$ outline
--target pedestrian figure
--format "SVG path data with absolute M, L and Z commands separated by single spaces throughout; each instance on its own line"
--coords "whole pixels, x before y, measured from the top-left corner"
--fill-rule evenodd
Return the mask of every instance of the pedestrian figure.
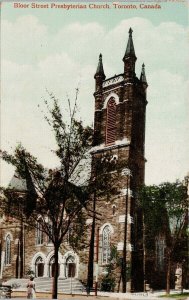
M 31 275 L 27 285 L 27 299 L 35 299 L 36 297 L 35 290 L 35 286 L 34 277 L 35 276 Z

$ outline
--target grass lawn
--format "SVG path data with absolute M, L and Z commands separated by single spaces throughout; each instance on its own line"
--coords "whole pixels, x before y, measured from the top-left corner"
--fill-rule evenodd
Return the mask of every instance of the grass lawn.
M 180 294 L 176 294 L 164 295 L 160 297 L 164 297 L 172 299 L 178 299 L 176 300 L 180 299 L 182 300 L 187 299 L 188 296 L 189 298 L 189 293 L 181 293 L 183 294 L 179 293 Z

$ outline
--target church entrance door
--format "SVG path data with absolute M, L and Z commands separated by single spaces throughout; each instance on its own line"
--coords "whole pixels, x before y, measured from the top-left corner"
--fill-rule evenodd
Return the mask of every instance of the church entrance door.
M 35 266 L 35 276 L 38 277 L 43 277 L 44 275 L 44 262 L 42 258 L 43 257 L 39 257 L 36 259 Z
M 44 264 L 43 263 L 39 263 L 38 266 L 38 277 L 43 277 L 44 271 Z
M 54 262 L 51 266 L 51 277 L 54 277 L 55 271 L 55 264 Z M 58 263 L 58 277 L 59 275 L 60 269 L 60 265 Z
M 54 256 L 52 256 L 51 260 L 50 258 L 49 267 L 49 277 L 54 277 L 55 271 L 55 267 Z M 60 266 L 58 263 L 58 275 L 59 277 L 60 270 Z
M 75 277 L 76 266 L 75 263 L 69 263 L 68 266 L 68 277 L 73 277 L 71 278 Z
M 72 278 L 76 276 L 76 265 L 75 256 L 71 255 L 70 254 L 67 258 L 66 263 L 66 277 L 71 278 L 72 276 Z

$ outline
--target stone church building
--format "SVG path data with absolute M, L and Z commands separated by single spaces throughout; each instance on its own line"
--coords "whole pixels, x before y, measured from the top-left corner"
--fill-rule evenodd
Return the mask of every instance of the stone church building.
M 144 63 L 139 79 L 135 73 L 135 66 L 137 58 L 135 53 L 132 32 L 130 28 L 128 40 L 123 58 L 123 70 L 121 74 L 106 78 L 101 53 L 95 75 L 95 90 L 94 95 L 95 101 L 94 124 L 94 144 L 91 152 L 92 160 L 91 164 L 92 176 L 98 171 L 97 165 L 107 159 L 114 164 L 114 172 L 117 165 L 122 165 L 121 176 L 116 184 L 119 188 L 119 192 L 108 199 L 103 198 L 96 201 L 96 212 L 102 215 L 96 227 L 95 237 L 99 229 L 98 263 L 96 259 L 97 253 L 97 238 L 95 238 L 94 265 L 94 281 L 98 266 L 99 277 L 106 273 L 106 267 L 109 262 L 111 245 L 115 246 L 123 263 L 130 273 L 125 276 L 127 291 L 143 289 L 143 257 L 141 240 L 142 232 L 142 222 L 141 213 L 137 205 L 137 192 L 139 187 L 144 184 L 145 166 L 145 123 L 147 99 L 146 100 L 147 83 Z M 40 222 L 35 231 L 28 231 L 25 225 L 12 219 L 6 219 L 2 217 L 0 221 L 0 239 L 1 243 L 0 254 L 0 277 L 4 280 L 12 277 L 17 278 L 26 277 L 28 272 L 32 270 L 36 277 L 52 277 L 54 269 L 53 245 L 40 229 Z M 69 248 L 69 240 L 62 246 L 59 255 L 59 278 L 75 277 L 86 283 L 87 276 L 88 248 L 78 253 Z M 10 183 L 10 187 L 14 188 L 20 193 L 24 193 L 26 186 L 15 176 Z M 116 279 L 117 284 L 121 275 L 119 272 Z M 91 219 L 86 220 L 90 223 Z

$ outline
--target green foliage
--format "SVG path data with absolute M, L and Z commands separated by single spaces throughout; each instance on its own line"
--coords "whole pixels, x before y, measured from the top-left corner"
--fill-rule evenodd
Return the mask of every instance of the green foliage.
M 166 272 L 167 295 L 170 291 L 170 287 L 172 263 L 179 262 L 183 264 L 188 260 L 188 248 L 187 235 L 188 213 L 188 199 L 186 186 L 185 188 L 181 182 L 177 181 L 174 183 L 168 183 L 170 182 L 163 183 L 158 186 L 146 186 L 142 188 L 139 194 L 140 204 L 143 211 L 143 239 L 147 260 L 155 261 L 156 254 L 155 251 L 155 239 L 162 235 L 165 240 L 166 249 L 165 250 L 165 262 L 167 262 Z
M 112 245 L 111 247 L 110 256 L 109 263 L 106 268 L 108 273 L 109 274 L 110 274 L 117 268 L 121 268 L 121 260 L 118 252 L 116 246 Z
M 35 275 L 33 271 L 33 270 L 30 269 L 32 268 L 28 268 L 27 272 L 26 270 L 26 275 Z
M 110 150 L 106 155 L 102 154 L 98 156 L 95 156 L 95 158 L 92 163 L 93 168 L 92 172 L 92 176 L 93 180 L 90 184 L 89 188 L 92 193 L 95 192 L 97 198 L 101 198 L 104 197 L 105 201 L 110 202 L 111 202 L 114 197 L 114 195 L 118 195 L 120 192 L 119 183 L 121 180 L 121 171 L 123 167 L 123 166 L 122 162 L 120 162 L 113 158 L 113 154 Z
M 69 241 L 71 246 L 78 249 L 80 243 L 83 244 L 85 237 L 85 222 L 87 203 L 89 200 L 89 190 L 85 188 L 87 187 L 89 178 L 83 181 L 82 185 L 78 184 L 83 176 L 84 168 L 86 173 L 86 160 L 89 156 L 89 151 L 92 145 L 93 131 L 89 126 L 84 126 L 81 121 L 76 119 L 76 114 L 77 108 L 76 104 L 78 93 L 77 89 L 76 97 L 73 109 L 68 98 L 69 114 L 69 119 L 67 120 L 62 112 L 58 101 L 53 94 L 49 94 L 52 105 L 45 101 L 48 113 L 45 118 L 54 134 L 57 147 L 54 152 L 60 161 L 60 165 L 59 169 L 47 170 L 38 162 L 36 157 L 29 153 L 22 145 L 18 145 L 13 154 L 8 153 L 5 151 L 1 151 L 1 158 L 14 167 L 17 175 L 26 185 L 25 191 L 20 192 L 14 189 L 4 189 L 3 193 L 5 197 L 1 197 L 1 201 L 3 205 L 4 212 L 22 221 L 35 228 L 40 221 L 40 229 L 47 235 L 54 245 L 56 271 L 58 268 L 58 249 L 71 228 Z M 52 298 L 57 298 L 57 284 L 58 274 L 57 271 L 54 277 L 53 292 Z
M 121 270 L 121 260 L 118 252 L 116 247 L 113 245 L 112 244 L 111 249 L 109 263 L 106 267 L 106 271 L 107 271 L 106 275 L 103 276 L 101 282 L 101 290 L 106 291 L 114 291 L 114 290 L 116 283 L 116 279 L 115 281 L 116 275 L 116 273 L 118 269 Z
M 183 228 L 187 211 L 188 206 L 187 195 L 186 187 L 181 184 L 178 180 L 174 183 L 164 183 L 158 186 L 155 185 L 151 186 L 145 186 L 141 189 L 139 194 L 140 204 L 143 210 L 144 214 L 144 222 L 146 226 L 146 234 L 152 237 L 156 236 L 160 233 L 164 232 L 164 233 L 167 238 L 172 236 L 179 237 Z
M 86 245 L 87 226 L 86 223 L 85 216 L 83 211 L 79 211 L 78 214 L 77 219 L 75 219 L 74 223 L 69 227 L 68 234 L 68 242 L 69 244 L 75 252 L 78 252 L 79 250 L 83 250 L 83 249 Z
M 186 300 L 189 298 L 187 298 L 189 295 L 189 293 L 176 293 L 178 294 L 174 294 L 159 296 L 163 298 L 165 297 L 166 298 L 182 300 Z
M 83 232 L 85 229 L 85 214 L 83 210 L 86 209 L 89 198 L 89 193 L 85 187 L 77 186 L 75 182 L 79 181 L 83 170 L 86 165 L 81 161 L 86 159 L 89 153 L 92 143 L 93 130 L 87 126 L 83 126 L 82 122 L 76 119 L 76 101 L 72 110 L 69 100 L 69 120 L 66 119 L 61 111 L 58 100 L 51 94 L 49 94 L 52 105 L 45 101 L 48 110 L 48 114 L 45 118 L 54 134 L 57 146 L 55 153 L 58 157 L 60 161 L 60 169 L 47 170 L 38 162 L 36 157 L 30 154 L 20 143 L 16 148 L 13 154 L 10 154 L 5 151 L 1 151 L 1 158 L 15 167 L 16 176 L 25 183 L 26 189 L 21 193 L 14 189 L 7 188 L 2 191 L 6 197 L 1 201 L 4 203 L 5 212 L 18 219 L 25 220 L 31 226 L 35 227 L 40 216 L 40 222 L 43 231 L 47 234 L 54 244 L 60 245 L 70 226 L 72 227 L 72 237 L 69 242 L 78 246 L 80 238 L 82 242 L 85 236 Z M 75 100 L 77 100 L 77 91 Z
M 70 178 L 73 174 L 81 160 L 85 158 L 92 144 L 93 136 L 93 131 L 91 127 L 88 126 L 84 127 L 82 121 L 78 121 L 75 117 L 77 108 L 76 101 L 72 110 L 71 107 L 70 102 L 68 98 L 69 108 L 69 123 L 67 122 L 65 117 L 61 111 L 60 106 L 58 101 L 53 94 L 48 94 L 53 102 L 53 108 L 49 107 L 47 100 L 46 103 L 49 115 L 44 117 L 52 129 L 54 133 L 57 145 L 56 154 L 60 160 L 62 173 L 66 178 Z M 76 99 L 77 101 L 78 91 L 76 91 Z
M 23 179 L 27 178 L 26 177 L 26 165 L 27 163 L 27 167 L 30 171 L 35 180 L 38 180 L 39 185 L 43 182 L 45 169 L 42 165 L 37 162 L 37 158 L 32 155 L 20 144 L 18 144 L 18 145 L 15 149 L 13 154 L 10 154 L 6 151 L 0 151 L 1 157 L 1 158 L 9 164 L 13 165 L 15 168 L 15 172 Z
M 107 275 L 106 275 L 102 278 L 101 285 L 101 290 L 104 291 L 111 292 L 109 291 L 114 291 L 114 289 L 116 284 L 115 279 L 116 278 L 109 274 Z

